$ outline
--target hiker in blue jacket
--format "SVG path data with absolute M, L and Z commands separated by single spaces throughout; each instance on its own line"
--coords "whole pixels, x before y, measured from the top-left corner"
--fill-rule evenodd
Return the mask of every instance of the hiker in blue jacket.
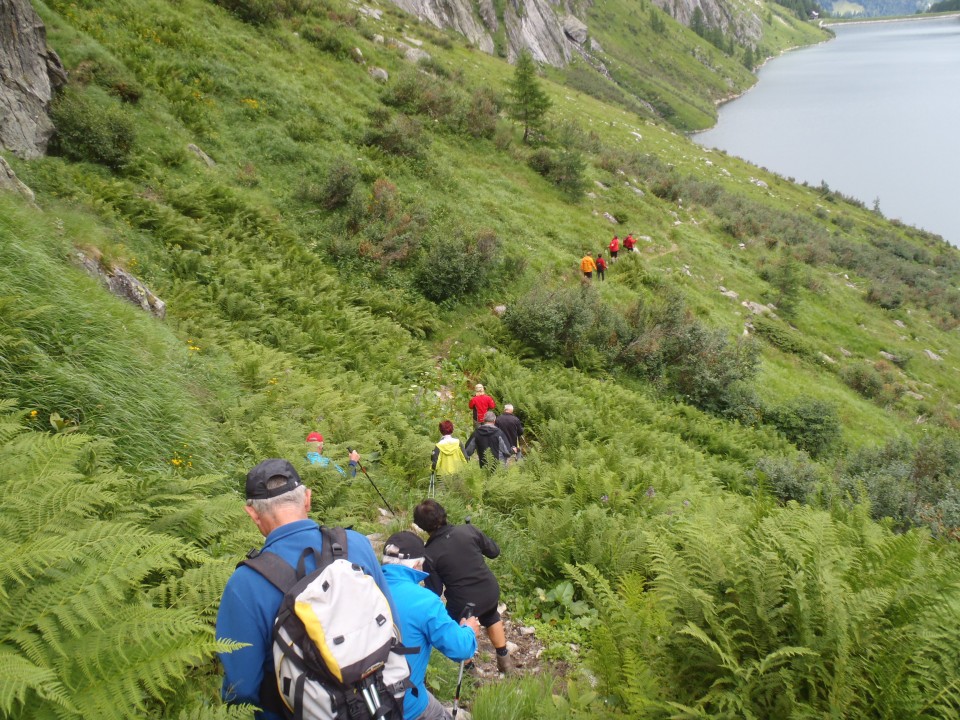
M 403 643 L 408 647 L 419 647 L 418 654 L 406 656 L 410 672 L 410 681 L 415 688 L 407 690 L 404 700 L 404 720 L 447 720 L 451 716 L 427 689 L 424 681 L 432 647 L 436 647 L 444 655 L 454 661 L 462 661 L 470 658 L 476 653 L 479 624 L 475 617 L 462 620 L 460 626 L 449 616 L 443 603 L 437 595 L 419 584 L 429 576 L 422 569 L 425 561 L 424 543 L 415 533 L 403 531 L 394 534 L 385 542 L 383 558 L 383 571 L 399 612 Z
M 221 599 L 216 625 L 216 639 L 249 645 L 219 656 L 225 672 L 221 694 L 226 703 L 254 705 L 262 709 L 254 715 L 259 720 L 283 720 L 282 702 L 276 685 L 272 647 L 274 622 L 283 597 L 282 592 L 255 570 L 246 566 L 239 566 L 228 580 Z M 263 461 L 249 472 L 246 479 L 246 511 L 266 540 L 260 552 L 273 552 L 292 565 L 296 566 L 303 550 L 309 547 L 321 550 L 323 539 L 318 524 L 308 518 L 311 494 L 292 465 L 286 460 L 276 458 Z M 347 529 L 347 557 L 371 576 L 389 601 L 394 620 L 397 616 L 389 589 L 372 547 L 365 536 Z M 317 566 L 311 554 L 305 558 L 306 571 L 312 571 Z

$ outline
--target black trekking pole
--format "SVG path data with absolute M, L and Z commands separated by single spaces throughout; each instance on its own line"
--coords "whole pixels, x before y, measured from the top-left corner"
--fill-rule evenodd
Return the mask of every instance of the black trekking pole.
M 389 504 L 377 486 L 374 482 L 370 477 L 365 468 L 363 464 L 358 461 L 358 466 L 361 471 L 371 484 L 377 492 L 387 509 L 392 515 L 396 516 L 395 512 Z
M 465 659 L 460 664 L 458 680 L 455 693 L 454 702 L 452 710 L 452 718 L 455 720 L 458 712 L 465 664 Z M 467 619 L 473 615 L 473 611 L 475 607 L 475 603 L 467 603 L 464 610 L 462 618 Z
M 432 471 L 430 478 L 429 490 L 428 495 L 429 498 L 435 498 L 435 485 L 436 473 Z

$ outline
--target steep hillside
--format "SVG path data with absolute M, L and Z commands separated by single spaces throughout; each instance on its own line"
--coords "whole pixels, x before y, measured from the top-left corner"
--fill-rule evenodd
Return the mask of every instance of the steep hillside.
M 504 548 L 495 563 L 514 641 L 529 627 L 544 649 L 511 679 L 469 678 L 464 698 L 476 718 L 957 717 L 960 668 L 954 648 L 960 615 L 960 373 L 960 252 L 930 234 L 897 224 L 825 188 L 804 187 L 688 141 L 675 127 L 706 122 L 730 58 L 691 31 L 654 9 L 598 2 L 586 22 L 611 58 L 607 85 L 575 63 L 536 79 L 552 104 L 525 144 L 512 91 L 515 67 L 391 6 L 324 0 L 252 1 L 52 0 L 34 3 L 70 79 L 50 109 L 56 132 L 46 158 L 3 157 L 36 199 L 0 192 L 0 718 L 218 718 L 250 716 L 221 704 L 213 622 L 224 581 L 260 535 L 241 508 L 243 473 L 263 457 L 288 456 L 313 490 L 313 516 L 379 538 L 410 525 L 410 508 L 426 495 L 438 420 L 450 418 L 466 437 L 470 387 L 482 381 L 500 405 L 513 403 L 527 428 L 527 459 L 489 474 L 475 466 L 438 486 L 438 498 L 457 522 L 467 515 Z M 302 438 L 320 429 L 335 461 L 357 447 L 371 478 L 345 479 L 304 462 Z M 166 304 L 163 320 L 111 294 L 88 269 L 135 275 Z M 603 282 L 582 280 L 579 258 L 605 248 L 613 232 L 639 238 L 639 253 L 622 253 Z M 435 657 L 430 688 L 451 698 L 457 668 Z M 763 27 L 790 26 L 771 5 Z M 672 126 L 647 107 L 676 107 Z M 381 491 L 398 515 L 379 510 Z

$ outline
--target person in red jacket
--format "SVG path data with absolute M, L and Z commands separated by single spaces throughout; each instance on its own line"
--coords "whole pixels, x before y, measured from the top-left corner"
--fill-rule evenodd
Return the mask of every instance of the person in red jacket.
M 616 261 L 620 247 L 620 242 L 619 237 L 615 234 L 612 239 L 609 245 L 610 255 L 613 262 L 617 262 Z
M 492 397 L 486 394 L 482 384 L 475 385 L 475 395 L 471 399 L 468 404 L 473 414 L 473 420 L 475 429 L 480 425 L 484 417 L 487 412 L 496 408 L 496 404 Z
M 624 247 L 625 251 L 629 252 L 633 252 L 636 242 L 631 233 L 624 239 Z
M 596 264 L 598 276 L 601 281 L 605 280 L 605 272 L 607 268 L 607 263 L 602 257 L 602 253 L 598 253 L 596 261 Z

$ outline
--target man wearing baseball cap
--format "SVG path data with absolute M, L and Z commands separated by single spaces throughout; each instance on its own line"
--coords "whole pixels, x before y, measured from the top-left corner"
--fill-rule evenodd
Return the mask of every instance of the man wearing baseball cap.
M 340 475 L 345 476 L 345 471 L 338 465 L 334 463 L 328 458 L 322 455 L 323 452 L 324 438 L 322 434 L 318 432 L 311 432 L 306 437 L 305 441 L 307 449 L 306 456 L 307 460 L 313 465 L 318 465 L 323 468 L 332 467 L 338 471 Z
M 432 648 L 436 647 L 442 654 L 457 662 L 471 658 L 476 653 L 479 624 L 476 617 L 463 619 L 459 626 L 448 614 L 438 595 L 419 585 L 429 576 L 423 569 L 425 557 L 424 542 L 415 534 L 407 530 L 390 535 L 384 546 L 383 570 L 400 613 L 402 638 L 405 645 L 419 648 L 418 654 L 406 656 L 410 671 L 410 682 L 415 686 L 406 692 L 404 700 L 404 720 L 449 720 L 451 715 L 427 689 L 424 680 Z
M 254 714 L 258 720 L 283 720 L 282 702 L 276 687 L 272 646 L 273 627 L 283 594 L 264 577 L 250 567 L 241 564 L 228 580 L 221 599 L 216 626 L 216 639 L 247 645 L 233 651 L 219 654 L 225 671 L 221 697 L 230 704 L 251 704 L 262 709 Z M 261 462 L 248 473 L 246 480 L 246 512 L 265 539 L 262 549 L 250 553 L 273 552 L 295 568 L 305 548 L 314 548 L 320 552 L 323 540 L 318 524 L 309 518 L 311 494 L 292 465 L 284 459 L 273 458 Z M 389 589 L 372 547 L 365 536 L 347 529 L 347 558 L 372 577 L 388 599 L 395 620 L 397 616 Z M 306 572 L 311 572 L 316 566 L 313 555 L 309 552 L 304 559 Z

